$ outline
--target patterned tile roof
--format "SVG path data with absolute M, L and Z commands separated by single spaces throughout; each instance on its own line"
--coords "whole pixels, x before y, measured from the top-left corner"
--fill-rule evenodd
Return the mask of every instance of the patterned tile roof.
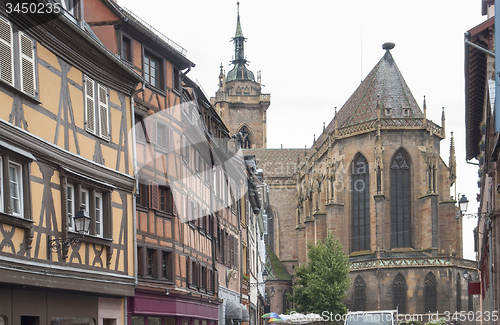
M 288 177 L 293 175 L 296 170 L 297 162 L 298 161 L 302 164 L 304 161 L 304 156 L 309 157 L 311 153 L 311 149 L 243 149 L 242 151 L 245 156 L 255 156 L 257 163 L 257 169 L 263 169 L 263 174 L 265 178 L 270 177 Z
M 278 258 L 271 248 L 266 244 L 266 261 L 265 268 L 268 274 L 267 281 L 291 281 L 292 277 Z
M 395 62 L 389 49 L 389 47 L 384 55 L 342 107 L 336 114 L 338 121 L 338 127 L 345 127 L 377 119 L 377 101 L 380 103 L 382 110 L 381 118 L 423 118 L 424 116 Z M 334 131 L 334 120 L 332 120 L 324 132 L 318 139 L 316 143 L 320 144 L 324 141 L 325 135 Z M 386 116 L 384 110 L 388 108 L 392 109 L 390 115 Z M 404 109 L 408 109 L 408 114 L 404 116 Z

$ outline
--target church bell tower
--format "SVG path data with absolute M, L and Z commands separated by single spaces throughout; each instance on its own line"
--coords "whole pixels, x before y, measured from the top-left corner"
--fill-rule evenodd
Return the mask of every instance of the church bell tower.
M 239 141 L 242 149 L 256 149 L 267 148 L 267 123 L 266 119 L 267 109 L 270 104 L 270 94 L 263 94 L 260 73 L 258 72 L 256 81 L 252 71 L 247 68 L 248 62 L 244 53 L 244 43 L 247 41 L 243 34 L 240 21 L 239 8 L 239 1 L 237 4 L 237 23 L 235 36 L 232 38 L 235 53 L 230 65 L 234 66 L 226 75 L 221 63 L 219 78 L 219 88 L 216 93 L 216 96 L 211 98 L 211 103 L 215 108 L 232 135 L 240 133 Z

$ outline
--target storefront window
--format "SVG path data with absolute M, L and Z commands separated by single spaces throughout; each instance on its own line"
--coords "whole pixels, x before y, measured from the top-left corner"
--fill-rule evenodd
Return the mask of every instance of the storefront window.
M 132 325 L 144 325 L 144 317 L 132 317 Z
M 164 325 L 175 325 L 175 317 L 167 317 L 166 319 L 165 317 L 165 321 Z
M 148 317 L 148 325 L 161 325 L 161 318 L 158 318 Z
M 85 318 L 65 317 L 52 317 L 51 321 L 51 325 L 94 325 L 95 323 L 94 319 L 92 318 Z

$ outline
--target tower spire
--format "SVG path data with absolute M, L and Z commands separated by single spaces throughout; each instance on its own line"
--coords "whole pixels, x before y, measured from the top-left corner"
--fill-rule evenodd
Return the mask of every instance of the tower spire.
M 235 36 L 231 39 L 234 44 L 235 52 L 234 58 L 231 63 L 235 67 L 228 73 L 226 81 L 228 82 L 234 80 L 249 80 L 255 82 L 255 78 L 252 72 L 246 68 L 248 62 L 245 57 L 244 50 L 244 44 L 246 39 L 243 35 L 240 18 L 239 7 L 240 3 L 238 0 L 237 5 L 237 23 Z
M 451 182 L 450 186 L 454 184 L 456 180 L 456 161 L 455 148 L 453 132 L 451 132 L 450 147 L 449 167 L 449 177 Z

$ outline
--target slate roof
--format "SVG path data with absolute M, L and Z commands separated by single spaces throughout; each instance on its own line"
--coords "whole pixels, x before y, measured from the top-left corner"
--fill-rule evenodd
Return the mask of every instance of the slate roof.
M 423 118 L 424 116 L 403 77 L 390 51 L 395 45 L 387 42 L 383 47 L 387 49 L 384 55 L 342 107 L 336 114 L 338 121 L 338 128 L 345 127 L 377 119 L 377 100 L 382 108 L 381 118 Z M 333 119 L 316 143 L 321 144 L 327 134 L 334 131 L 334 121 Z M 391 111 L 391 116 L 385 116 L 385 109 L 390 107 Z M 408 116 L 403 115 L 403 109 L 408 109 Z M 393 46 L 387 46 L 388 43 Z
M 297 162 L 299 160 L 301 165 L 304 161 L 304 156 L 309 157 L 311 153 L 311 149 L 243 149 L 242 152 L 244 156 L 255 156 L 257 163 L 257 169 L 263 169 L 263 174 L 265 178 L 270 177 L 288 177 L 293 175 L 296 170 Z

